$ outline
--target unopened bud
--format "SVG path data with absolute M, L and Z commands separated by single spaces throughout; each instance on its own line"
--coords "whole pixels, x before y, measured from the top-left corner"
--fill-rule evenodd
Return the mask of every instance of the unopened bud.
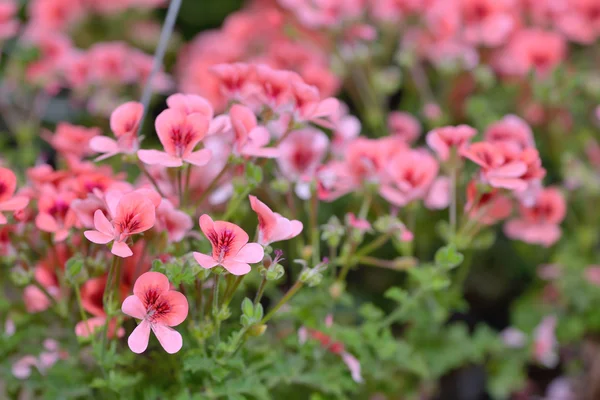
M 264 334 L 267 328 L 267 325 L 263 324 L 259 324 L 257 325 L 253 325 L 248 331 L 248 335 L 255 337 L 256 337 L 260 336 Z

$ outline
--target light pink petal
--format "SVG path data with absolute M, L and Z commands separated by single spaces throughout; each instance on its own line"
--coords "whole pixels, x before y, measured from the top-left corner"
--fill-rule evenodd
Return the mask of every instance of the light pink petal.
M 67 229 L 60 229 L 56 231 L 54 235 L 54 242 L 61 242 L 65 240 L 68 236 L 69 234 L 69 230 Z
M 114 243 L 111 249 L 111 253 L 115 255 L 120 257 L 125 258 L 129 257 L 133 255 L 133 253 L 131 249 L 126 243 L 122 242 L 114 242 Z
M 361 374 L 361 368 L 360 363 L 355 357 L 345 351 L 342 355 L 342 358 L 344 362 L 348 367 L 351 373 L 352 378 L 355 382 L 360 383 L 363 381 Z
M 244 148 L 241 152 L 242 156 L 243 155 L 254 157 L 267 158 L 275 158 L 279 157 L 280 153 L 279 149 L 275 148 L 263 148 L 249 147 L 249 146 Z
M 492 178 L 517 178 L 522 176 L 527 170 L 527 164 L 520 162 L 512 162 L 501 167 L 487 171 L 485 176 Z
M 0 211 L 17 211 L 22 209 L 26 207 L 29 202 L 29 198 L 22 196 L 16 196 L 0 204 Z
M 498 188 L 503 188 L 511 190 L 519 191 L 523 191 L 527 189 L 527 182 L 521 179 L 515 178 L 488 178 L 488 181 L 491 186 Z
M 203 214 L 199 219 L 199 225 L 204 235 L 207 237 L 214 232 L 214 222 L 210 216 L 206 214 Z
M 447 145 L 439 136 L 437 132 L 433 131 L 428 133 L 426 137 L 426 141 L 429 147 L 437 154 L 440 159 L 444 161 L 449 158 L 449 149 Z
M 158 322 L 162 323 L 168 326 L 176 326 L 182 323 L 187 318 L 189 307 L 187 299 L 182 293 L 171 290 L 161 295 L 159 300 L 164 301 L 169 305 L 169 312 L 159 318 Z
M 289 239 L 293 238 L 297 236 L 302 232 L 303 228 L 303 224 L 301 221 L 295 220 L 291 220 L 291 232 L 289 237 L 287 238 Z
M 56 232 L 59 228 L 58 224 L 55 218 L 50 215 L 46 213 L 39 213 L 36 217 L 35 222 L 37 227 L 41 230 L 47 232 Z
M 331 97 L 332 98 L 327 98 L 323 100 L 319 103 L 317 108 L 313 116 L 314 118 L 321 117 L 326 117 L 335 115 L 338 113 L 340 106 L 339 100 L 335 98 Z
M 238 253 L 233 257 L 235 261 L 246 263 L 258 263 L 263 259 L 264 255 L 264 250 L 262 246 L 257 243 L 248 243 L 242 247 Z
M 37 366 L 37 360 L 33 355 L 29 355 L 22 358 L 13 364 L 12 368 L 12 372 L 14 376 L 18 379 L 24 379 L 28 378 L 31 374 L 31 369 L 33 366 Z
M 229 272 L 234 275 L 244 275 L 250 272 L 251 268 L 249 264 L 242 262 L 232 260 L 228 260 L 223 262 L 223 267 Z
M 120 200 L 123 196 L 123 193 L 119 191 L 111 191 L 113 190 L 106 192 L 105 196 L 104 196 L 107 207 L 111 217 L 113 218 L 116 216 L 117 212 L 117 207 Z
M 94 151 L 98 153 L 119 153 L 119 148 L 118 143 L 114 140 L 105 136 L 96 136 L 91 139 L 89 143 L 89 147 Z
M 262 127 L 256 127 L 249 132 L 249 143 L 248 147 L 256 148 L 260 148 L 265 146 L 269 144 L 271 137 L 269 132 L 266 128 Z
M 408 199 L 404 194 L 397 190 L 389 186 L 382 186 L 380 189 L 381 196 L 391 203 L 397 206 L 403 206 L 408 203 Z
M 204 149 L 191 153 L 185 157 L 184 156 L 184 160 L 191 164 L 198 166 L 205 166 L 211 160 L 212 156 L 212 151 L 209 149 Z
M 152 324 L 152 329 L 160 343 L 167 353 L 172 354 L 177 353 L 182 347 L 182 337 L 180 333 L 173 329 L 165 325 L 161 324 Z
M 200 253 L 194 251 L 193 255 L 195 259 L 200 265 L 202 267 L 206 269 L 209 269 L 214 267 L 218 264 L 216 260 L 215 261 L 213 257 Z
M 155 128 L 160 141 L 167 153 L 172 155 L 177 153 L 173 139 L 173 132 L 181 130 L 186 121 L 186 114 L 180 110 L 170 109 L 166 109 L 158 115 L 155 121 Z
M 133 292 L 139 299 L 144 299 L 148 291 L 154 291 L 158 295 L 168 292 L 170 288 L 170 284 L 168 278 L 164 274 L 157 272 L 146 272 L 139 277 L 136 281 L 134 285 Z
M 90 334 L 95 333 L 98 329 L 104 325 L 106 321 L 106 317 L 91 317 L 93 318 L 88 318 L 87 323 L 85 320 L 80 322 L 76 324 L 75 329 L 75 334 L 79 337 L 86 338 L 90 336 Z
M 90 241 L 97 244 L 106 244 L 113 240 L 113 236 L 110 236 L 100 232 L 93 230 L 89 230 L 84 232 L 84 236 Z
M 128 345 L 131 350 L 135 353 L 139 354 L 145 351 L 148 345 L 150 331 L 151 327 L 149 321 L 143 320 L 134 330 L 131 334 L 128 339 Z
M 156 150 L 139 150 L 137 153 L 139 159 L 144 163 L 150 165 L 160 165 L 166 167 L 180 167 L 182 164 L 182 159 L 176 156 L 163 152 Z
M 97 230 L 105 235 L 110 236 L 114 235 L 114 229 L 112 225 L 101 210 L 96 210 L 94 214 L 94 226 Z
M 130 221 L 135 221 L 135 227 L 129 230 L 128 234 L 134 234 L 143 232 L 153 227 L 156 219 L 156 207 L 150 198 L 142 192 L 134 191 L 122 197 L 118 203 L 116 215 L 113 221 L 113 226 L 126 225 L 124 224 L 130 225 Z
M 146 309 L 144 305 L 140 299 L 135 295 L 128 296 L 123 302 L 121 310 L 124 313 L 134 318 L 140 319 L 144 319 L 146 315 Z
M 0 214 L 0 225 L 3 225 L 7 223 L 8 222 L 6 216 L 4 216 L 1 212 Z
M 159 193 L 158 193 L 153 189 L 145 188 L 141 188 L 134 191 L 141 194 L 151 201 L 155 207 L 159 207 L 162 201 L 162 198 Z

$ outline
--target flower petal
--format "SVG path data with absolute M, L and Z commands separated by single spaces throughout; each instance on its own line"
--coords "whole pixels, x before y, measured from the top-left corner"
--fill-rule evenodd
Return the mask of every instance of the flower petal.
M 257 243 L 248 243 L 240 249 L 240 251 L 233 257 L 235 261 L 247 263 L 258 263 L 263 259 L 264 255 L 264 250 L 262 246 Z
M 120 257 L 125 258 L 132 256 L 133 254 L 132 250 L 129 247 L 125 242 L 114 242 L 113 247 L 112 245 L 111 253 L 115 255 Z
M 169 326 L 176 326 L 182 323 L 187 318 L 189 307 L 187 299 L 183 294 L 177 291 L 171 290 L 160 296 L 160 301 L 166 301 L 169 306 L 169 312 L 160 317 L 159 321 Z
M 208 164 L 212 157 L 212 151 L 209 149 L 203 149 L 198 151 L 193 152 L 186 156 L 183 160 L 187 162 L 196 166 L 204 166 Z
M 149 321 L 143 320 L 134 330 L 131 334 L 128 339 L 128 345 L 132 352 L 139 354 L 143 352 L 147 349 L 149 339 L 150 329 L 151 327 Z
M 250 272 L 251 268 L 249 264 L 243 262 L 232 260 L 228 260 L 223 262 L 223 267 L 229 272 L 234 275 L 244 275 Z
M 178 167 L 182 165 L 182 161 L 181 158 L 171 155 L 167 153 L 156 150 L 139 150 L 137 153 L 139 159 L 144 163 L 150 165 L 160 165 L 166 167 Z
M 37 227 L 41 230 L 47 232 L 53 232 L 58 231 L 59 227 L 56 219 L 49 214 L 41 212 L 36 217 L 35 222 Z
M 124 313 L 134 318 L 142 319 L 146 316 L 147 312 L 145 307 L 141 300 L 135 295 L 128 296 L 123 302 L 121 310 Z
M 173 329 L 165 325 L 161 324 L 152 324 L 152 329 L 160 343 L 167 353 L 172 354 L 177 353 L 182 347 L 182 337 L 180 333 Z
M 114 229 L 112 224 L 108 220 L 104 214 L 101 210 L 96 210 L 94 214 L 94 226 L 96 230 L 108 236 L 112 236 L 114 233 Z
M 206 269 L 210 269 L 214 267 L 218 264 L 216 260 L 212 257 L 201 253 L 195 252 L 193 254 L 195 260 L 199 263 L 201 267 Z
M 16 196 L 12 198 L 1 203 L 0 204 L 0 211 L 17 211 L 22 209 L 26 207 L 29 202 L 29 198 L 22 196 Z
M 89 143 L 89 147 L 94 151 L 98 153 L 119 153 L 119 147 L 116 141 L 110 138 L 103 136 L 96 136 L 91 139 Z

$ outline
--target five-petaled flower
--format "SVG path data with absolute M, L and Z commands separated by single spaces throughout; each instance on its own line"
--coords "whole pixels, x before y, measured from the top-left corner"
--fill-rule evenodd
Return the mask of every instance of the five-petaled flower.
M 144 352 L 148 345 L 150 330 L 153 331 L 162 347 L 170 354 L 178 352 L 182 346 L 182 335 L 170 327 L 180 325 L 186 319 L 188 312 L 188 302 L 185 296 L 181 293 L 170 289 L 170 284 L 166 276 L 157 272 L 146 272 L 136 280 L 133 290 L 133 295 L 127 297 L 122 304 L 122 312 L 141 321 L 128 338 L 128 345 L 133 352 L 138 354 Z
M 232 223 L 224 221 L 213 221 L 210 216 L 205 214 L 200 217 L 199 223 L 201 230 L 211 243 L 212 247 L 212 255 L 206 255 L 195 251 L 193 255 L 197 262 L 205 269 L 209 269 L 219 265 L 223 266 L 227 271 L 234 275 L 243 275 L 248 273 L 251 269 L 249 264 L 261 261 L 264 255 L 264 249 L 259 243 L 248 243 L 249 237 L 247 233 L 238 226 Z
M 254 196 L 249 196 L 251 206 L 252 210 L 256 212 L 259 221 L 258 232 L 258 243 L 264 246 L 268 245 L 273 242 L 290 239 L 297 236 L 302 232 L 303 226 L 302 222 L 297 220 L 290 220 L 272 211 L 269 207 Z
M 127 239 L 131 236 L 148 230 L 154 226 L 156 217 L 156 209 L 159 205 L 161 200 L 159 196 L 148 195 L 153 191 L 145 190 L 138 190 L 124 195 L 117 201 L 107 199 L 108 207 L 113 218 L 110 222 L 101 210 L 97 210 L 94 215 L 94 225 L 97 230 L 89 230 L 84 232 L 85 237 L 92 242 L 100 244 L 105 244 L 114 241 L 111 251 L 114 255 L 121 257 L 128 257 L 134 254 L 126 243 Z

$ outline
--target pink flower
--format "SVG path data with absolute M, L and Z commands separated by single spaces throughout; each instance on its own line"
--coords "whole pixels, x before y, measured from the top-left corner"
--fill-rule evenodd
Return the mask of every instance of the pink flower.
M 295 101 L 295 120 L 298 122 L 304 122 L 309 121 L 322 126 L 329 128 L 333 127 L 332 119 L 337 115 L 340 105 L 339 101 L 334 98 L 329 98 L 322 100 L 316 87 L 307 84 L 300 81 L 292 83 L 292 94 Z
M 128 102 L 121 105 L 112 112 L 110 119 L 110 126 L 112 131 L 117 139 L 116 141 L 104 136 L 98 136 L 93 138 L 90 142 L 90 148 L 95 151 L 103 154 L 95 160 L 102 160 L 121 153 L 128 154 L 134 154 L 138 149 L 139 145 L 137 135 L 137 131 L 144 111 L 142 103 L 136 102 Z
M 545 76 L 549 73 L 565 59 L 567 51 L 567 44 L 563 36 L 555 32 L 547 31 L 536 28 L 521 29 L 512 37 L 504 51 L 499 54 L 496 64 L 500 72 L 511 75 L 524 76 L 533 69 L 538 76 Z
M 559 358 L 557 351 L 558 344 L 555 336 L 555 332 L 557 321 L 555 316 L 546 316 L 536 328 L 534 334 L 534 342 L 533 355 L 534 359 L 544 366 L 549 368 L 553 368 L 558 364 Z
M 368 220 L 359 218 L 353 213 L 347 213 L 346 216 L 347 222 L 349 226 L 361 232 L 368 232 L 372 230 L 371 225 Z
M 26 379 L 30 377 L 31 373 L 32 367 L 38 367 L 38 360 L 35 356 L 31 355 L 27 355 L 16 361 L 12 366 L 11 370 L 13 375 L 18 379 Z
M 592 284 L 598 286 L 600 286 L 600 265 L 592 265 L 587 267 L 584 271 L 584 276 L 587 281 Z
M 133 255 L 132 251 L 126 243 L 127 239 L 131 236 L 145 231 L 153 227 L 155 223 L 156 213 L 156 208 L 160 203 L 160 196 L 158 201 L 148 198 L 148 195 L 142 191 L 135 191 L 124 195 L 119 199 L 116 205 L 111 207 L 111 203 L 115 204 L 113 200 L 106 199 L 113 218 L 110 222 L 101 210 L 97 210 L 94 215 L 94 225 L 97 230 L 89 230 L 84 232 L 85 237 L 92 242 L 100 244 L 105 244 L 114 241 L 111 251 L 113 254 L 124 258 Z
M 15 17 L 18 10 L 17 4 L 12 0 L 8 0 L 0 2 L 0 40 L 6 39 L 16 34 L 19 26 L 19 22 Z
M 522 348 L 526 343 L 527 338 L 525 334 L 517 328 L 512 327 L 508 327 L 500 332 L 500 337 L 505 346 L 512 348 Z
M 7 220 L 1 211 L 18 211 L 24 209 L 29 204 L 29 199 L 24 196 L 15 196 L 17 180 L 15 174 L 9 169 L 0 167 L 0 225 L 6 224 Z
M 156 211 L 156 222 L 155 227 L 158 232 L 167 232 L 168 239 L 172 243 L 178 242 L 182 240 L 188 232 L 192 229 L 193 225 L 192 221 L 189 215 L 182 211 L 176 209 L 172 203 L 168 199 L 163 199 Z
M 484 137 L 485 141 L 493 143 L 496 142 L 503 142 L 516 147 L 516 149 L 521 150 L 530 147 L 535 147 L 535 144 L 532 131 L 528 124 L 520 118 L 514 115 L 507 115 L 501 120 L 490 125 L 484 133 Z
M 54 149 L 65 156 L 73 156 L 80 158 L 90 154 L 91 150 L 89 146 L 91 139 L 101 134 L 100 128 L 88 128 L 67 123 L 62 122 L 57 125 L 55 135 L 47 134 L 43 135 L 44 139 L 46 139 Z
M 467 201 L 465 205 L 465 211 L 469 217 L 484 225 L 492 225 L 510 216 L 513 208 L 513 203 L 510 198 L 501 194 L 498 189 L 493 189 L 483 193 L 478 190 L 476 181 L 471 181 L 467 187 Z
M 467 146 L 471 138 L 476 135 L 477 131 L 472 127 L 465 125 L 460 125 L 458 126 L 450 126 L 438 128 L 431 131 L 427 134 L 426 140 L 428 145 L 438 156 L 440 160 L 447 161 L 450 157 L 452 149 L 459 152 Z
M 129 348 L 135 353 L 141 353 L 145 351 L 148 345 L 150 330 L 153 331 L 162 347 L 170 354 L 178 352 L 182 346 L 182 335 L 170 327 L 179 325 L 186 319 L 188 312 L 188 302 L 185 296 L 181 293 L 170 289 L 170 284 L 166 276 L 157 272 L 146 272 L 136 280 L 133 290 L 134 294 L 126 298 L 122 305 L 122 312 L 141 321 L 128 338 Z
M 235 104 L 231 108 L 229 113 L 233 130 L 235 135 L 235 146 L 238 154 L 245 156 L 272 158 L 278 157 L 280 153 L 279 149 L 266 147 L 270 140 L 270 133 L 263 127 L 258 126 L 255 114 L 246 106 Z
M 505 42 L 515 27 L 515 19 L 512 14 L 512 8 L 515 7 L 514 1 L 510 0 L 461 0 L 462 12 L 464 24 L 464 29 L 463 36 L 467 42 L 475 44 L 482 44 L 488 46 L 497 46 Z
M 249 238 L 247 233 L 238 226 L 229 222 L 221 221 L 213 221 L 207 214 L 201 216 L 199 221 L 201 230 L 211 243 L 212 247 L 212 255 L 210 256 L 195 252 L 192 254 L 202 268 L 209 269 L 218 265 L 222 266 L 233 275 L 243 275 L 248 273 L 251 269 L 250 264 L 259 262 L 263 259 L 264 253 L 263 247 L 257 243 L 248 243 Z
M 257 214 L 259 222 L 258 229 L 258 243 L 264 246 L 277 241 L 288 240 L 298 235 L 302 232 L 303 226 L 302 222 L 295 220 L 290 220 L 273 211 L 254 196 L 249 196 L 251 207 L 253 211 Z
M 281 172 L 285 178 L 292 182 L 296 182 L 296 193 L 300 198 L 305 199 L 310 197 L 310 182 L 315 176 L 317 171 L 327 152 L 329 145 L 329 140 L 323 132 L 313 128 L 308 127 L 303 129 L 291 132 L 287 137 L 279 146 L 280 155 L 277 159 L 277 163 Z
M 54 242 L 60 242 L 66 239 L 69 233 L 70 228 L 76 224 L 76 216 L 74 212 L 70 207 L 71 202 L 75 199 L 75 194 L 70 191 L 64 191 L 58 192 L 52 187 L 48 185 L 41 189 L 38 201 L 38 208 L 39 212 L 35 220 L 36 227 L 45 232 L 54 233 Z
M 30 313 L 35 313 L 44 311 L 50 307 L 51 301 L 45 293 L 35 285 L 29 285 L 25 287 L 23 294 L 23 298 L 26 310 Z M 60 298 L 61 293 L 58 279 L 54 271 L 45 265 L 43 264 L 36 267 L 34 271 L 34 279 L 45 288 L 48 293 L 55 299 Z
M 392 112 L 388 117 L 388 127 L 390 134 L 401 138 L 408 143 L 413 143 L 417 140 L 421 133 L 421 126 L 418 120 L 410 114 L 405 112 Z
M 394 158 L 389 165 L 388 170 L 390 181 L 382 185 L 380 189 L 380 195 L 396 206 L 404 206 L 414 200 L 422 198 L 426 195 L 438 172 L 438 163 L 427 151 L 411 150 Z
M 76 324 L 75 329 L 75 334 L 79 337 L 86 338 L 93 334 L 97 333 L 106 323 L 106 317 L 92 317 L 87 319 L 87 321 L 81 321 Z M 115 333 L 117 320 L 113 318 L 109 323 L 107 334 L 108 337 L 117 337 L 121 338 L 125 335 L 125 331 L 123 327 L 119 327 L 118 331 Z
M 479 165 L 482 169 L 481 175 L 484 181 L 493 187 L 519 191 L 523 191 L 527 189 L 528 184 L 523 178 L 528 169 L 527 164 L 518 157 L 506 146 L 499 144 L 494 144 L 487 142 L 478 142 L 472 144 L 461 152 L 462 155 Z
M 566 212 L 566 203 L 562 194 L 556 188 L 546 188 L 539 193 L 533 206 L 529 207 L 522 205 L 519 207 L 520 217 L 507 222 L 504 228 L 506 235 L 511 238 L 521 240 L 528 243 L 539 244 L 548 247 L 558 241 L 561 235 L 561 230 L 559 225 L 564 219 Z
M 205 115 L 198 113 L 187 114 L 183 111 L 172 109 L 167 109 L 160 113 L 155 122 L 156 131 L 165 151 L 163 152 L 156 150 L 139 150 L 137 154 L 142 162 L 152 165 L 156 164 L 168 167 L 178 167 L 182 166 L 184 161 L 197 166 L 204 166 L 211 160 L 212 153 L 209 149 L 205 149 L 194 151 L 194 148 L 200 143 L 207 133 L 209 126 L 209 120 Z
M 595 0 L 572 0 L 565 3 L 564 9 L 557 13 L 557 26 L 570 40 L 584 44 L 592 44 L 600 35 L 600 4 Z

